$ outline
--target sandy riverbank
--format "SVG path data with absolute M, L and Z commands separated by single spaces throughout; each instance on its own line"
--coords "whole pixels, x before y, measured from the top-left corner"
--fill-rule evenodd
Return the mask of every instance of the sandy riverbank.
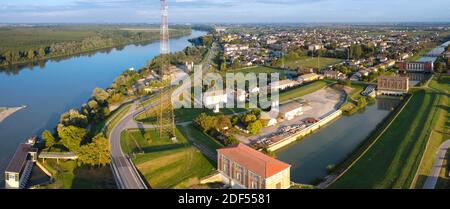
M 18 107 L 14 107 L 10 108 L 6 107 L 0 107 L 0 123 L 8 117 L 16 112 L 21 110 L 22 109 L 26 108 L 26 106 L 22 106 Z

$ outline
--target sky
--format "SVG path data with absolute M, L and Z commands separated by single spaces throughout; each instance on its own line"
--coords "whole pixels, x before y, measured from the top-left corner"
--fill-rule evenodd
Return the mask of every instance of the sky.
M 450 0 L 169 0 L 169 22 L 174 23 L 313 23 L 336 22 L 450 22 Z M 160 0 L 0 0 L 0 23 L 158 23 L 160 15 Z

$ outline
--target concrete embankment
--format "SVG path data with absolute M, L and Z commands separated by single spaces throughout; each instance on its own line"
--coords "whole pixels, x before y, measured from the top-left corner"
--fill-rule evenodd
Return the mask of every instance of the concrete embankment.
M 298 140 L 299 137 L 304 137 L 319 129 L 324 126 L 333 121 L 343 115 L 341 110 L 338 110 L 325 117 L 316 123 L 298 132 L 297 133 L 287 137 L 284 139 L 277 142 L 273 144 L 268 147 L 268 150 L 273 151 L 279 150 L 280 149 Z

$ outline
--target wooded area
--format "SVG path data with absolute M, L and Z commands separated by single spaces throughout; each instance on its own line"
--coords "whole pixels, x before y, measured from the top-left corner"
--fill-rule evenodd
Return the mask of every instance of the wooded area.
M 106 26 L 88 25 L 60 25 L 56 26 L 11 27 L 6 27 L 0 28 L 0 65 L 8 65 L 24 63 L 58 57 L 68 56 L 100 49 L 110 48 L 122 45 L 147 41 L 155 41 L 160 39 L 160 32 L 158 27 L 152 26 L 142 26 L 110 25 Z M 191 29 L 183 26 L 176 26 L 171 31 L 171 37 L 179 37 L 187 35 L 191 33 Z

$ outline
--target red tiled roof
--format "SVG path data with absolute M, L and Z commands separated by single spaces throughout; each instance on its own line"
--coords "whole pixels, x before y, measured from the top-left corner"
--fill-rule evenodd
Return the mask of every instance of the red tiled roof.
M 226 148 L 218 149 L 218 153 L 223 155 L 229 159 L 239 164 L 247 169 L 264 178 L 268 178 L 290 167 L 290 165 L 278 160 L 268 156 L 258 151 L 254 150 L 254 149 L 243 144 L 239 144 L 239 145 L 231 147 Z

